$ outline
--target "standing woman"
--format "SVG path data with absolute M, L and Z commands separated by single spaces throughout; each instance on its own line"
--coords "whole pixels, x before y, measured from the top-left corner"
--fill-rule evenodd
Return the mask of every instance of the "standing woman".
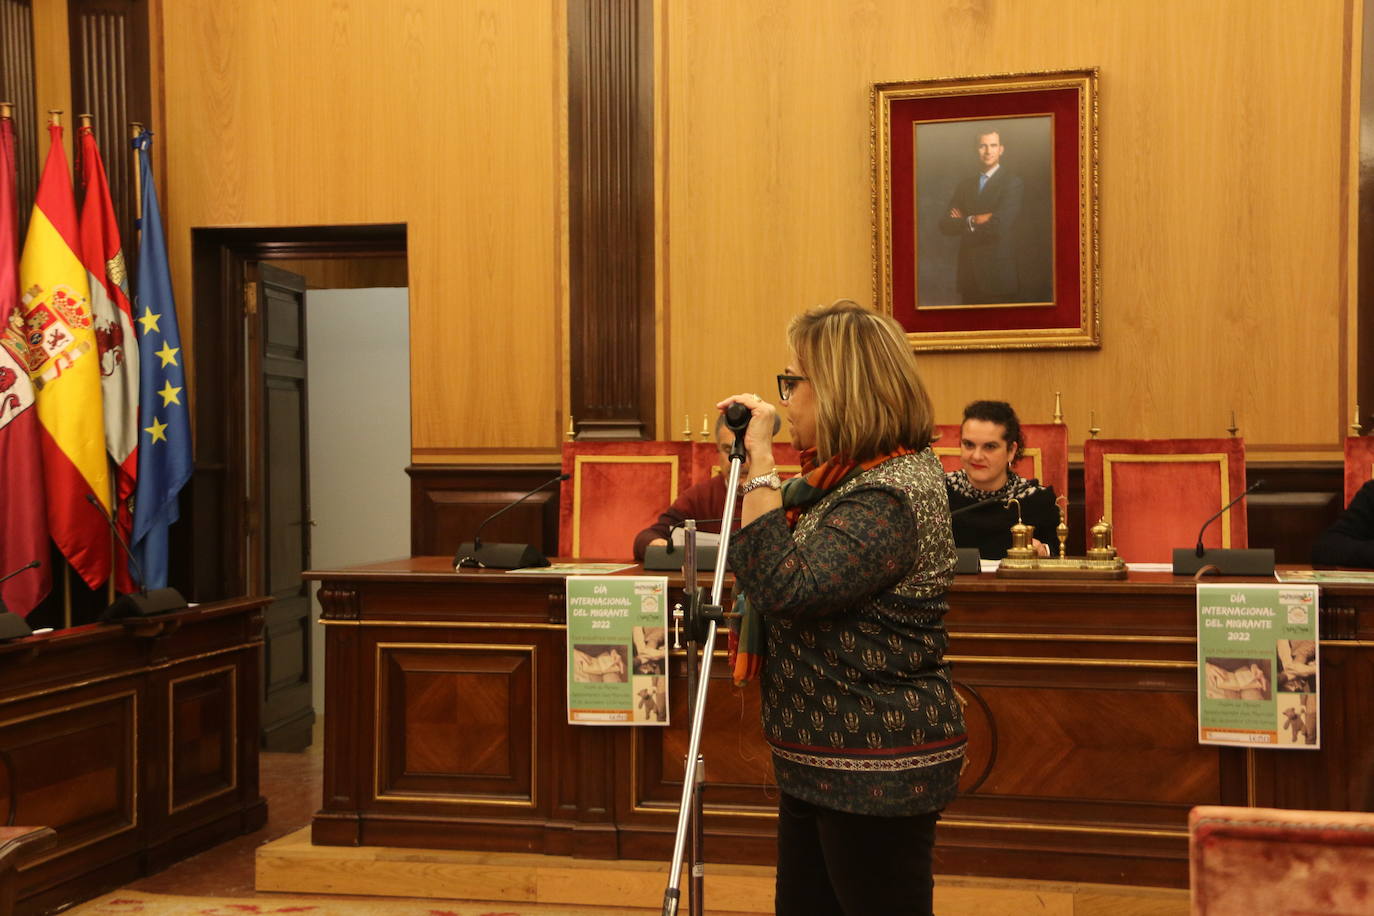
M 780 486 L 771 451 L 775 407 L 753 394 L 738 394 L 718 404 L 742 403 L 753 413 L 744 439 L 754 476 L 743 486 L 742 528 L 731 542 L 730 560 L 743 601 L 736 680 L 753 674 L 762 651 L 762 719 L 780 791 L 776 907 L 777 914 L 930 914 L 932 894 L 932 851 L 938 814 L 954 796 L 966 744 L 963 716 L 944 657 L 948 640 L 943 620 L 955 560 L 941 465 L 929 448 L 933 412 L 905 335 L 894 320 L 845 300 L 801 314 L 787 328 L 792 361 L 778 382 L 805 472 Z

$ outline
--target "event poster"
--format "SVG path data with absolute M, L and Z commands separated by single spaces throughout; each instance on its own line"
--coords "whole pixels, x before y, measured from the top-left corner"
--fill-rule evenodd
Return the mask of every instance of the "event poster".
M 1319 589 L 1314 585 L 1259 584 L 1239 583 L 1230 585 L 1201 584 L 1197 585 L 1199 742 L 1203 744 L 1265 746 L 1287 749 L 1319 749 L 1318 621 Z
M 669 717 L 667 662 L 667 577 L 570 576 L 566 581 L 568 666 L 568 721 L 572 724 L 613 725 L 668 725 Z

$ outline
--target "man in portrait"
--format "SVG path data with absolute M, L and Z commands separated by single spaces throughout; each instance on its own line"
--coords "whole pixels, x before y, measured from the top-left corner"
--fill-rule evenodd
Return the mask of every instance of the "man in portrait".
M 1018 301 L 1019 295 L 1015 232 L 1022 205 L 1023 181 L 1001 162 L 1005 150 L 998 130 L 977 135 L 978 170 L 957 185 L 946 214 L 941 220 L 940 229 L 944 234 L 959 237 L 957 284 L 963 304 L 982 304 Z

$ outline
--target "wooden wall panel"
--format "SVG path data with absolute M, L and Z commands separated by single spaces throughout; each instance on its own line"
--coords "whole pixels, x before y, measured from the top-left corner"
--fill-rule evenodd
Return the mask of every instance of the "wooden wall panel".
M 800 309 L 845 296 L 872 303 L 869 85 L 878 81 L 1100 65 L 1103 346 L 1100 351 L 922 355 L 920 362 L 941 422 L 956 422 L 966 401 L 980 397 L 1008 398 L 1028 421 L 1048 421 L 1055 390 L 1063 390 L 1066 420 L 1080 443 L 1092 412 L 1108 436 L 1210 436 L 1222 434 L 1234 409 L 1252 458 L 1336 456 L 1348 416 L 1341 369 L 1349 287 L 1348 110 L 1353 0 L 1327 0 L 1297 5 L 1278 0 L 1106 4 L 1084 0 L 889 2 L 858 4 L 841 0 L 800 3 L 705 1 L 665 5 L 666 215 L 669 419 L 697 413 L 731 391 L 773 391 L 771 377 L 786 362 L 785 322 Z
M 305 276 L 308 289 L 402 288 L 408 286 L 407 263 L 404 255 L 371 257 L 275 259 L 272 266 Z
M 490 452 L 557 454 L 560 440 L 562 283 L 561 131 L 565 77 L 561 51 L 566 17 L 561 3 L 423 0 L 399 7 L 385 0 L 248 0 L 226 4 L 166 4 L 163 11 L 166 115 L 155 154 L 167 160 L 166 217 L 176 289 L 189 291 L 191 226 L 312 225 L 402 222 L 408 225 L 411 302 L 413 447 L 418 461 L 442 461 Z

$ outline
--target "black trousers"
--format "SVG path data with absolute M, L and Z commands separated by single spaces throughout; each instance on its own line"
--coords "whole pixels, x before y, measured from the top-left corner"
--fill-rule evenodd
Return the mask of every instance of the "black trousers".
M 779 801 L 778 846 L 775 911 L 780 916 L 932 916 L 932 856 L 938 812 L 901 818 L 853 814 L 819 807 L 783 793 Z

